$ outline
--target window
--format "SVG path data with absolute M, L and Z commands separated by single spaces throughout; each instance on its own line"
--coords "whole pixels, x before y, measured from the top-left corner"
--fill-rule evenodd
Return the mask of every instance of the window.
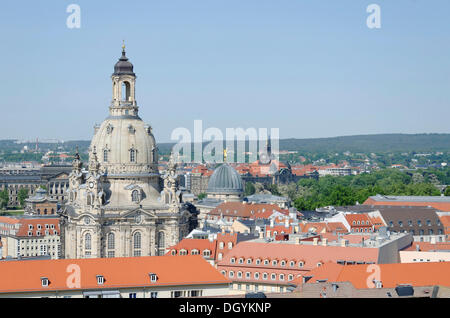
M 154 273 L 149 273 L 150 280 L 153 284 L 154 283 L 156 282 L 158 278 L 156 274 Z
M 428 218 L 428 220 L 426 220 L 428 226 L 431 226 L 431 222 Z
M 251 273 L 250 272 L 246 272 L 246 279 L 250 279 L 251 277 Z
M 234 243 L 230 242 L 228 244 L 228 249 L 232 249 L 233 248 L 233 244 Z
M 418 227 L 419 226 L 423 225 L 421 224 L 421 220 L 417 220 Z
M 90 233 L 86 233 L 85 236 L 85 250 L 90 250 L 91 248 L 91 235 Z
M 267 280 L 268 276 L 268 274 L 267 273 L 263 273 L 263 279 L 266 280 Z
M 140 249 L 141 247 L 141 236 L 140 232 L 136 232 L 133 237 L 134 245 L 134 249 Z
M 269 260 L 267 259 L 264 260 L 264 265 L 269 265 Z
M 108 150 L 106 149 L 104 149 L 103 154 L 103 160 L 104 162 L 108 162 Z
M 403 222 L 402 221 L 398 221 L 399 226 L 402 227 L 403 227 Z
M 137 190 L 133 190 L 132 193 L 132 201 L 135 202 L 139 202 L 139 191 Z
M 49 283 L 49 282 L 48 278 L 45 277 L 41 277 L 41 286 L 44 287 L 48 287 Z
M 294 261 L 290 261 L 290 267 L 294 267 L 295 266 L 295 262 Z
M 410 220 L 408 220 L 408 224 L 411 228 L 413 224 L 414 223 Z
M 229 273 L 229 277 L 232 278 L 234 277 L 234 271 L 230 271 Z
M 171 297 L 174 298 L 178 298 L 182 296 L 182 291 L 172 291 L 171 293 Z
M 280 262 L 280 266 L 284 266 L 282 267 L 286 266 L 286 260 L 285 262 L 284 260 Z
M 220 242 L 219 245 L 219 249 L 223 249 L 224 247 L 224 242 Z
M 136 160 L 136 150 L 132 149 L 130 149 L 130 162 L 135 162 Z
M 303 261 L 299 261 L 298 265 L 299 267 L 303 267 L 304 266 L 304 262 Z
M 260 276 L 261 275 L 257 272 L 255 273 L 254 274 L 254 278 L 258 280 Z
M 256 265 L 260 265 L 261 261 L 260 259 L 256 259 L 255 263 Z
M 244 263 L 244 259 L 242 258 L 240 258 L 238 262 L 239 264 L 243 264 Z
M 429 235 L 433 235 L 434 233 L 432 229 L 429 229 Z
M 98 275 L 96 276 L 97 278 L 97 284 L 99 285 L 103 285 L 104 283 L 104 277 L 102 275 Z
M 110 258 L 114 258 L 115 256 L 115 251 L 108 251 L 107 253 L 107 257 Z
M 199 253 L 199 251 L 195 249 L 191 251 L 191 255 L 198 255 Z
M 158 298 L 158 292 L 151 292 L 150 294 L 150 298 Z
M 115 249 L 115 237 L 114 233 L 109 233 L 108 236 L 108 249 Z
M 230 263 L 234 264 L 235 262 L 235 258 L 231 258 L 230 261 Z
M 282 281 L 284 281 L 285 278 L 283 277 L 285 277 L 284 274 L 280 274 L 279 276 L 279 280 Z
M 136 293 L 129 293 L 129 298 L 136 298 Z
M 294 279 L 293 275 L 291 274 L 289 275 L 288 276 L 288 280 L 291 281 Z
M 237 273 L 237 278 L 242 278 L 242 273 L 243 272 L 239 271 Z
M 206 257 L 210 257 L 211 253 L 211 251 L 209 250 L 204 250 L 203 252 L 203 256 Z
M 251 264 L 252 263 L 252 259 L 248 258 L 250 259 L 247 259 L 247 264 Z
M 277 261 L 275 260 L 272 261 L 272 266 L 276 266 L 277 265 Z
M 274 274 L 271 274 L 271 278 L 272 280 L 276 280 L 276 274 L 272 273 Z

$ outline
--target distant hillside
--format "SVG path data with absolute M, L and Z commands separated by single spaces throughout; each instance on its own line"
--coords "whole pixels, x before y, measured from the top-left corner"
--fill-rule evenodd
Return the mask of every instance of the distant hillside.
M 450 151 L 450 134 L 378 134 L 376 135 L 366 135 L 348 136 L 324 138 L 298 139 L 281 139 L 279 143 L 280 150 L 285 150 L 307 152 L 342 152 L 349 151 L 354 153 L 387 152 L 405 152 Z M 90 141 L 77 140 L 79 141 L 67 141 L 63 143 L 39 143 L 39 147 L 43 152 L 48 150 L 73 152 L 78 145 L 80 153 L 86 153 L 90 143 Z M 13 140 L 0 140 L 0 152 L 19 151 L 26 145 L 30 149 L 35 149 L 36 143 L 24 143 L 18 144 Z M 175 143 L 158 143 L 159 152 L 162 154 L 168 154 Z
M 335 151 L 338 152 L 348 151 L 355 152 L 390 152 L 403 151 L 408 152 L 413 151 L 417 152 L 428 151 L 450 151 L 450 134 L 379 134 L 375 135 L 365 135 L 347 136 L 327 138 L 299 139 L 284 139 L 280 140 L 280 150 L 300 150 L 311 152 Z

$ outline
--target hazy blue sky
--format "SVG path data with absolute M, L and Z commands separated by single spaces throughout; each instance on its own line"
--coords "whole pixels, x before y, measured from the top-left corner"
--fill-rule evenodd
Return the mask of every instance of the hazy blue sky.
M 142 119 L 153 126 L 157 142 L 169 141 L 172 130 L 177 127 L 193 128 L 194 119 L 202 119 L 205 127 L 217 127 L 225 131 L 225 127 L 280 127 L 280 138 L 302 138 L 381 133 L 395 133 L 450 132 L 450 0 L 369 0 L 188 0 L 107 1 L 79 0 L 15 1 L 2 2 L 0 13 L 0 29 L 1 111 L 0 138 L 32 139 L 36 138 L 91 139 L 94 125 L 107 117 L 111 96 L 111 75 L 115 63 L 120 56 L 122 40 L 126 41 L 128 57 L 134 65 L 137 76 L 137 99 Z M 367 6 L 372 3 L 381 5 L 381 29 L 370 29 L 366 26 Z M 71 2 L 81 6 L 81 29 L 68 29 L 66 8 Z

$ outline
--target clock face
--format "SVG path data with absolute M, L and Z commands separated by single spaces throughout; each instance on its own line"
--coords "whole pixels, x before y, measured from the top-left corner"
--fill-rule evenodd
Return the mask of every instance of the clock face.
M 94 187 L 94 183 L 92 182 L 90 182 L 89 185 L 90 188 L 93 188 Z

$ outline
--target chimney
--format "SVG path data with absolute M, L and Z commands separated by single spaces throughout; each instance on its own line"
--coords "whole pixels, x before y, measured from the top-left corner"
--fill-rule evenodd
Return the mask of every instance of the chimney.
M 261 229 L 261 231 L 259 231 L 259 238 L 262 238 L 260 239 L 264 238 L 264 233 Z
M 272 217 L 270 220 L 270 227 L 273 228 L 274 226 L 274 220 Z
M 315 237 L 313 239 L 313 245 L 318 245 L 318 239 L 319 238 Z
M 300 243 L 300 237 L 296 237 L 295 240 L 295 244 L 299 245 Z
M 288 217 L 285 221 L 285 227 L 288 228 L 289 228 L 289 221 Z
M 327 238 L 322 238 L 322 244 L 323 246 L 327 246 Z
M 416 244 L 416 251 L 420 251 L 420 248 L 419 244 Z
M 267 238 L 271 237 L 271 231 L 269 230 L 267 230 Z
M 341 242 L 341 246 L 344 247 L 348 246 L 348 240 L 344 239 L 342 239 Z

